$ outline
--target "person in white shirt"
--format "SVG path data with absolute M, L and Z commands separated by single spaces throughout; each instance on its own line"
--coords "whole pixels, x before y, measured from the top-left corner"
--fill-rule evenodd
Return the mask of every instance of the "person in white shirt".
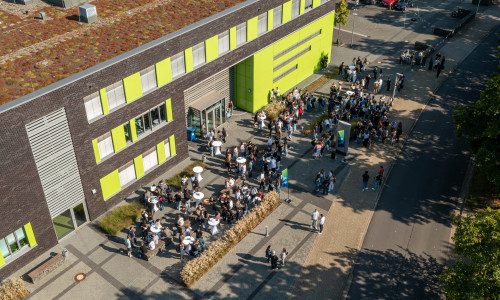
M 148 247 L 149 250 L 154 250 L 156 245 L 154 239 L 153 239 L 149 242 Z
M 312 213 L 312 223 L 311 228 L 313 228 L 317 230 L 317 226 L 319 215 L 319 213 L 317 209 L 315 209 Z
M 325 218 L 323 214 L 321 214 L 320 217 L 319 221 L 320 229 L 319 234 L 322 234 L 323 228 L 325 222 Z
M 275 93 L 276 95 L 277 100 L 280 95 L 280 91 L 278 87 L 276 87 Z

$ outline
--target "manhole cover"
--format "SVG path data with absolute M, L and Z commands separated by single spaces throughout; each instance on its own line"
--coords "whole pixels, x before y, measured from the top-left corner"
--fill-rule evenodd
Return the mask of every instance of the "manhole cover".
M 80 282 L 84 280 L 85 280 L 86 276 L 86 274 L 84 273 L 79 273 L 75 275 L 74 279 L 76 282 Z

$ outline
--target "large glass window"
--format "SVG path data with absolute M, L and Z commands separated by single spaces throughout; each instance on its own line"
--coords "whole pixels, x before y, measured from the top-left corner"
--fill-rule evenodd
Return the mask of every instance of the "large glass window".
M 204 42 L 202 42 L 198 44 L 194 46 L 193 47 L 192 49 L 193 53 L 193 66 L 194 68 L 205 63 L 205 49 Z
M 218 54 L 220 55 L 228 51 L 229 51 L 230 46 L 229 35 L 229 31 L 226 31 L 218 35 Z
M 313 5 L 313 0 L 305 0 L 305 9 L 304 11 L 306 12 L 312 9 Z
M 132 137 L 131 133 L 130 122 L 126 122 L 128 123 L 123 124 L 124 128 L 124 135 L 125 133 L 126 143 L 128 144 L 132 142 Z
M 300 0 L 293 0 L 292 3 L 292 9 L 291 18 L 293 19 L 300 15 Z
M 120 81 L 107 87 L 106 88 L 106 93 L 108 104 L 109 111 L 125 103 L 125 97 L 122 80 Z
M 273 29 L 279 27 L 282 23 L 282 6 L 279 6 L 273 9 Z
M 123 166 L 124 167 L 119 168 L 119 174 L 120 184 L 122 188 L 130 182 L 136 179 L 135 167 L 132 161 L 130 161 L 130 162 Z
M 84 103 L 88 121 L 90 121 L 94 119 L 99 116 L 103 115 L 102 107 L 99 92 L 97 92 L 84 98 Z
M 185 73 L 186 72 L 185 65 L 184 56 L 184 52 L 181 52 L 171 57 L 171 61 L 172 75 L 173 78 L 177 77 Z
M 246 30 L 246 22 L 245 22 L 236 26 L 236 45 L 238 46 L 246 42 L 247 41 Z
M 69 234 L 75 230 L 75 226 L 72 217 L 70 209 L 68 209 L 53 219 L 53 222 L 57 237 L 59 239 Z
M 19 251 L 24 247 L 28 245 L 28 240 L 25 232 L 23 226 L 14 232 L 8 235 L 4 238 L 0 239 L 0 251 L 4 259 Z
M 144 154 L 143 157 L 143 162 L 144 172 L 146 172 L 151 169 L 155 166 L 158 165 L 157 155 L 156 148 L 154 148 Z
M 153 65 L 141 71 L 140 72 L 141 84 L 142 88 L 142 92 L 145 93 L 157 87 L 156 77 L 155 66 Z
M 137 138 L 145 132 L 151 130 L 155 127 L 167 121 L 166 118 L 166 107 L 165 103 L 164 103 L 137 117 L 135 119 Z
M 114 153 L 114 151 L 112 139 L 111 135 L 109 132 L 97 138 L 99 153 L 101 159 L 113 153 Z
M 267 12 L 264 13 L 258 16 L 258 34 L 259 36 L 267 32 L 267 20 L 268 20 L 267 16 Z

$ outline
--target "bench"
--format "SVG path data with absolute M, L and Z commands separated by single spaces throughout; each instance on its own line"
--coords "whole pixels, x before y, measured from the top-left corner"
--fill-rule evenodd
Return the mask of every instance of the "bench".
M 61 254 L 56 254 L 37 267 L 33 270 L 27 275 L 31 280 L 34 283 L 48 274 L 64 263 L 65 257 Z
M 160 239 L 154 250 L 150 250 L 148 249 L 146 253 L 144 255 L 145 260 L 149 261 L 151 259 L 156 256 L 159 252 L 164 251 L 167 245 L 170 244 L 170 238 L 165 237 Z
M 240 178 L 237 178 L 235 181 L 234 185 L 228 188 L 226 188 L 222 190 L 221 189 L 221 193 L 225 193 L 230 192 L 237 189 L 243 182 L 244 181 Z

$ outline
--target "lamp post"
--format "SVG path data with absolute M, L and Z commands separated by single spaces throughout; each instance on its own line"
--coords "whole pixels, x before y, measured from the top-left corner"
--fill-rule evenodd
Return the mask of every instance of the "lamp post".
M 476 9 L 476 13 L 475 18 L 477 15 L 478 11 L 481 0 L 478 0 L 478 4 Z
M 353 15 L 354 16 L 353 23 L 352 31 L 351 42 L 351 48 L 353 48 L 353 37 L 355 26 L 355 19 L 357 15 L 358 14 L 354 12 Z

